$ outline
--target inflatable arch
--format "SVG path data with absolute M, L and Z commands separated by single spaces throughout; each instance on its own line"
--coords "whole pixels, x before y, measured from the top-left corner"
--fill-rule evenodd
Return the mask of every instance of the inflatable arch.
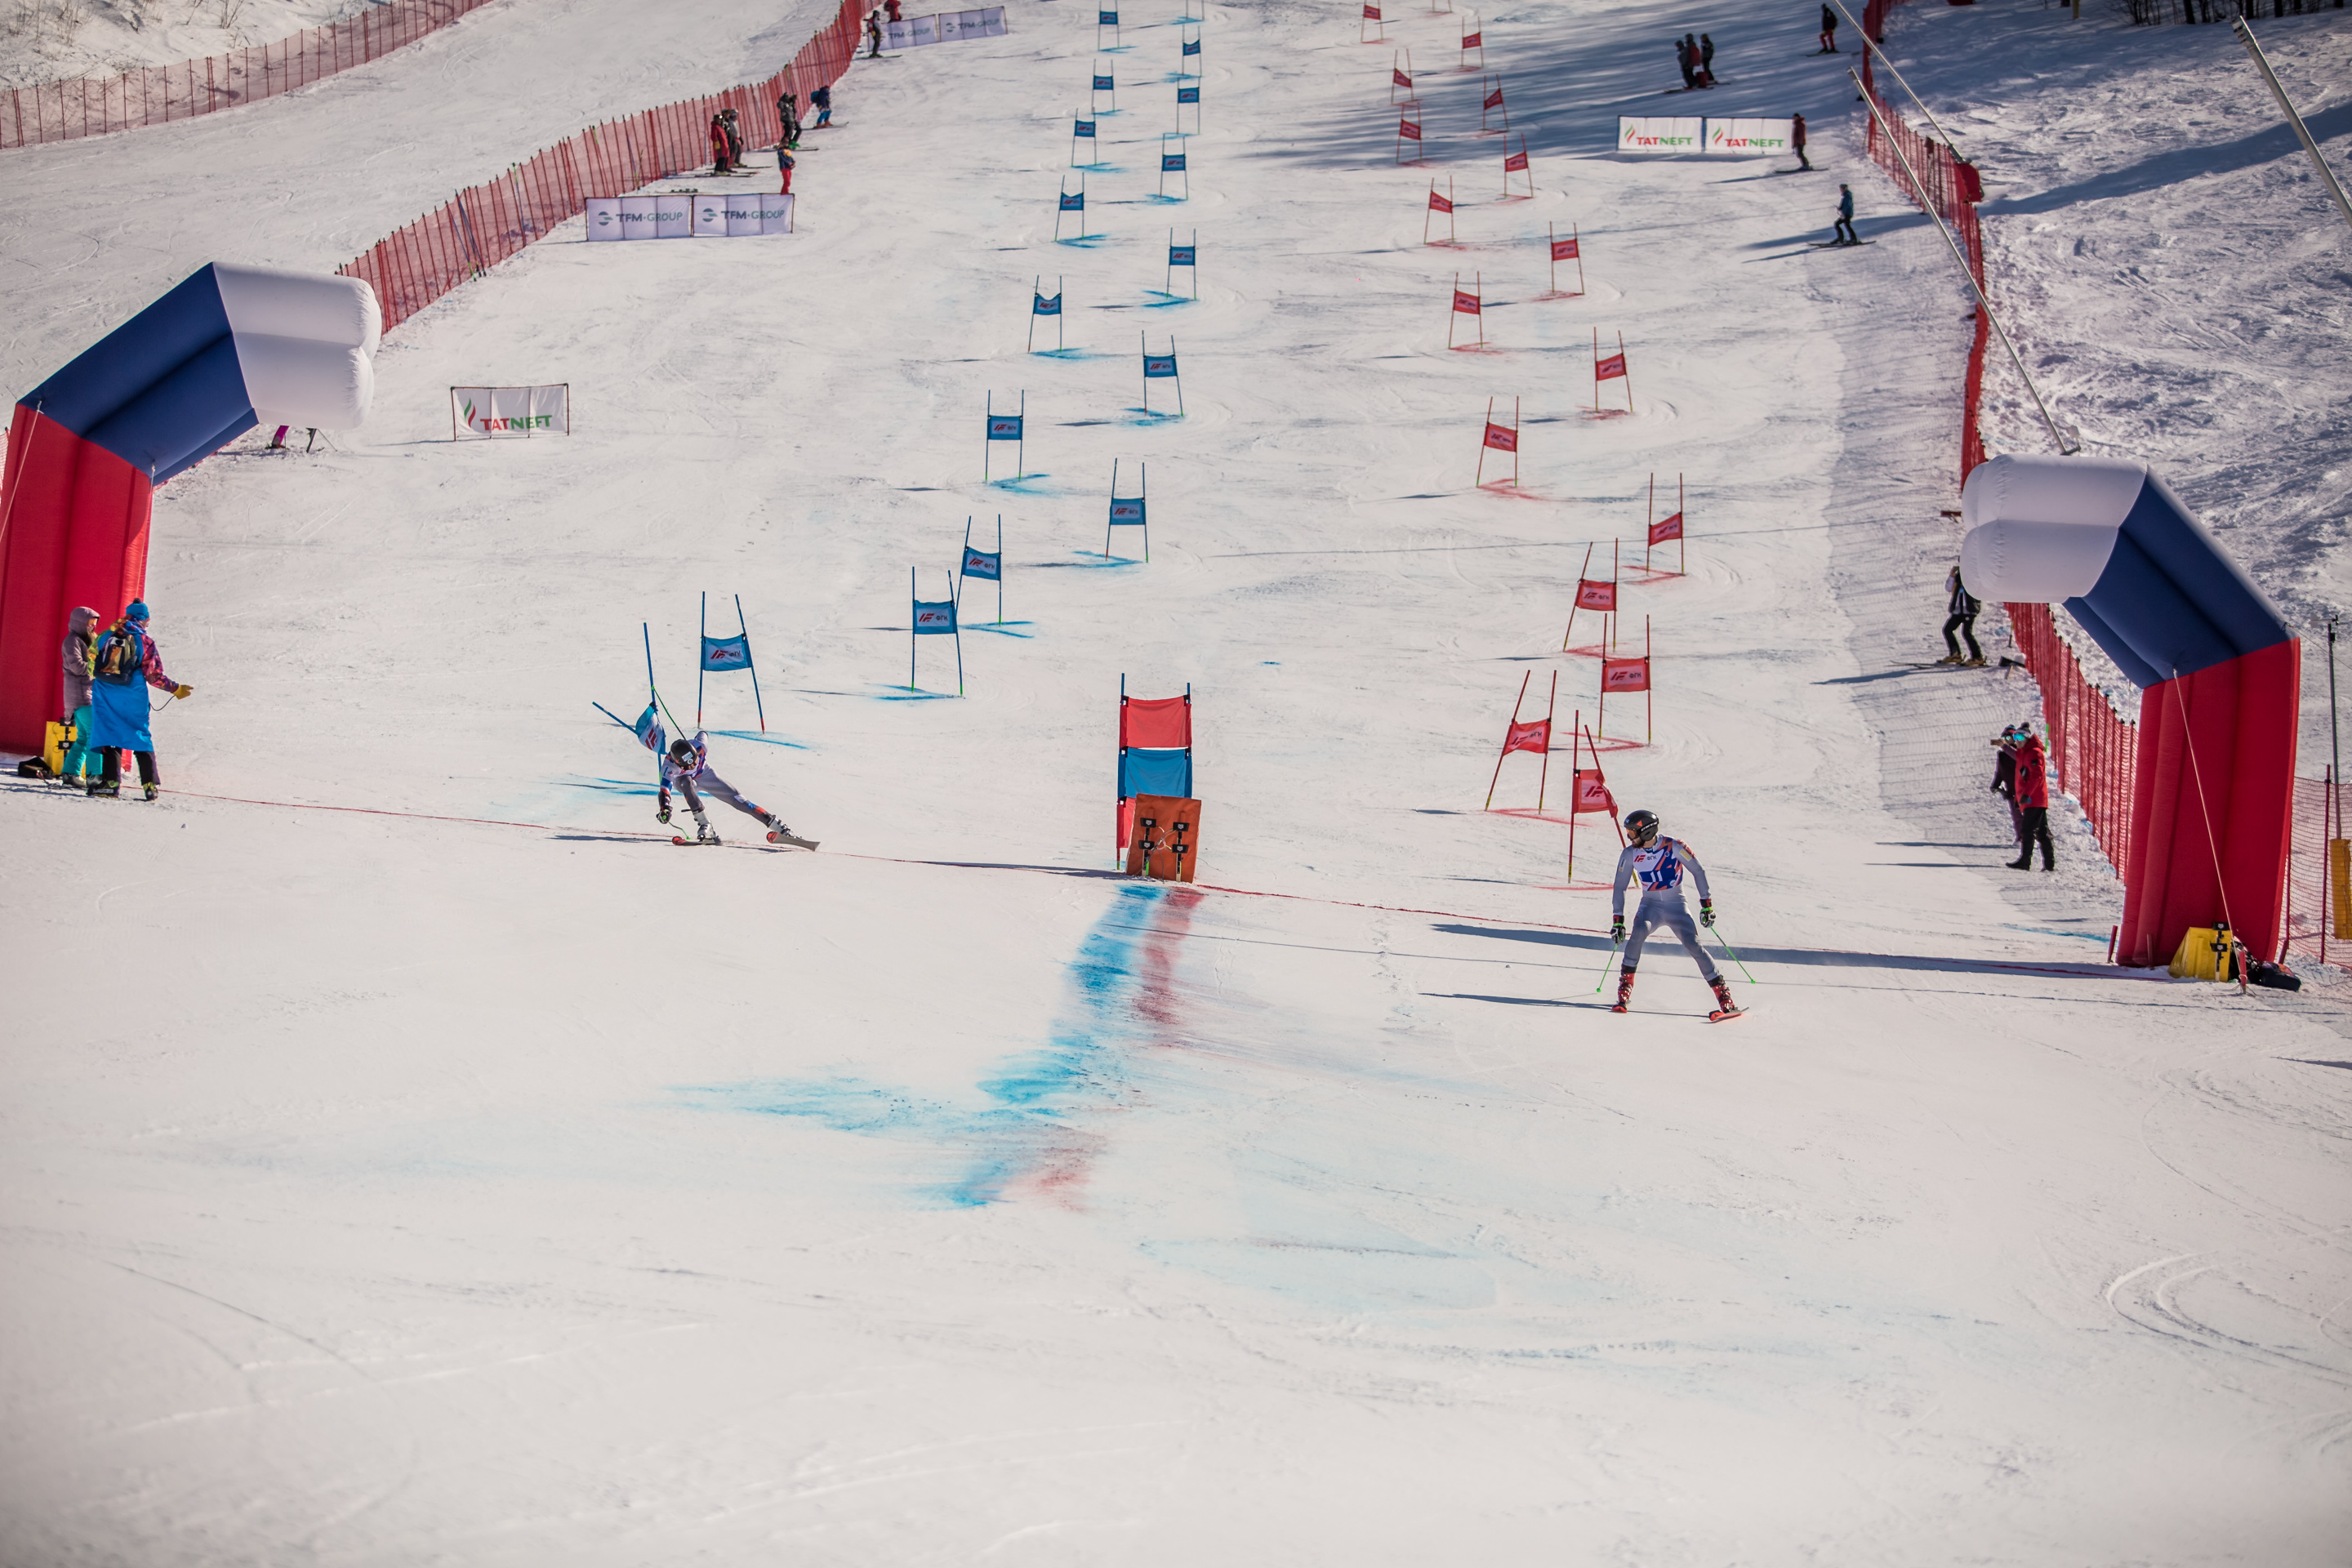
M 0 747 L 37 752 L 46 721 L 60 717 L 58 654 L 70 608 L 87 604 L 110 619 L 142 593 L 152 489 L 262 423 L 346 430 L 362 423 L 373 395 L 372 360 L 381 335 L 381 310 L 362 280 L 212 264 L 203 268 L 19 400 L 10 426 L 0 493 Z
M 2227 918 L 2254 957 L 2275 959 L 2280 945 L 2299 709 L 2300 645 L 2267 598 L 2221 550 L 2165 483 L 2140 463 L 2101 458 L 2002 456 L 1976 467 L 1964 485 L 1962 577 L 1979 598 L 2063 605 L 2142 693 L 2118 960 L 2138 965 L 2167 963 L 2188 929 Z

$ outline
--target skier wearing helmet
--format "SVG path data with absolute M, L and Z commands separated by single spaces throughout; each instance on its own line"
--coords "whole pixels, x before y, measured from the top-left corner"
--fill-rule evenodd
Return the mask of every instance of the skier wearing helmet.
M 690 741 L 681 738 L 671 742 L 662 757 L 657 820 L 667 826 L 671 818 L 673 784 L 679 787 L 698 830 L 693 843 L 714 845 L 720 843 L 707 816 L 700 795 L 705 793 L 762 823 L 770 843 L 793 842 L 814 848 L 814 844 L 793 836 L 781 818 L 748 800 L 709 768 L 706 736 L 699 732 Z
M 1658 816 L 1645 809 L 1633 811 L 1622 820 L 1630 842 L 1621 854 L 1612 889 L 1612 942 L 1625 943 L 1617 998 L 1611 1011 L 1626 1013 L 1644 943 L 1652 931 L 1662 924 L 1677 937 L 1714 991 L 1717 1007 L 1709 1016 L 1711 1022 L 1736 1016 L 1742 1010 L 1733 1003 L 1727 982 L 1699 942 L 1697 930 L 1683 900 L 1682 882 L 1685 869 L 1700 893 L 1699 923 L 1713 927 L 1715 913 L 1704 868 L 1685 843 L 1661 835 Z M 1639 878 L 1641 891 L 1630 934 L 1624 918 L 1624 900 L 1628 881 Z

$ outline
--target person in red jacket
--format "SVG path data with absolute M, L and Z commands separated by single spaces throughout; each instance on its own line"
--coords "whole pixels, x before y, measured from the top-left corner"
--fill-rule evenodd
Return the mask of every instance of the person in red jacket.
M 2040 737 L 2028 731 L 2022 737 L 2017 750 L 2014 799 L 2021 816 L 2021 858 L 2007 863 L 2011 869 L 2030 870 L 2035 844 L 2040 844 L 2043 872 L 2054 870 L 2054 848 L 2048 823 L 2050 799 L 2046 753 Z
M 1807 133 L 1804 117 L 1800 113 L 1791 115 L 1791 145 L 1801 161 L 1801 168 L 1810 171 L 1811 167 L 1807 153 Z

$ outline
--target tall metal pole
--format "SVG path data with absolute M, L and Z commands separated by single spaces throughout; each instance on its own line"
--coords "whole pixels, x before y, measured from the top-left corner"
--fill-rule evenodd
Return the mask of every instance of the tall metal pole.
M 2333 198 L 2348 225 L 2352 223 L 2352 203 L 2326 162 L 2302 118 L 2288 99 L 2242 15 L 2232 21 L 2234 32 L 2250 55 L 2318 173 L 2323 184 Z
M 1877 104 L 1864 93 L 1865 104 L 1909 177 L 1920 205 L 1946 239 L 1987 321 L 2000 339 L 2032 398 L 2061 455 L 2071 456 L 2080 453 L 2079 446 L 2070 445 L 2056 426 L 2047 405 L 2023 364 L 2022 360 L 1971 268 L 1954 235 L 1935 210 L 1922 182 L 1891 128 L 1886 125 Z M 1859 89 L 1862 86 L 1858 74 L 1848 70 Z

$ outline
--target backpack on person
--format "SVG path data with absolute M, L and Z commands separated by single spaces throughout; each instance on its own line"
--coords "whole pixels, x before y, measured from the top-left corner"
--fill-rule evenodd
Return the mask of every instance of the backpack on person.
M 119 624 L 108 630 L 100 640 L 92 659 L 92 673 L 95 678 L 118 685 L 135 683 L 142 672 L 143 654 L 138 635 L 128 624 Z

